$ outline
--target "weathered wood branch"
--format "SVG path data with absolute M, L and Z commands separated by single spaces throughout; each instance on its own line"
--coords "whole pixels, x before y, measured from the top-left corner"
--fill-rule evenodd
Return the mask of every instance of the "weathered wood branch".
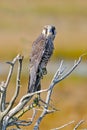
M 6 82 L 1 82 L 0 85 L 0 130 L 6 130 L 7 127 L 15 125 L 18 128 L 20 128 L 20 126 L 26 126 L 31 125 L 36 115 L 36 109 L 34 109 L 35 107 L 39 105 L 40 107 L 40 102 L 44 103 L 43 104 L 42 112 L 38 119 L 37 120 L 34 126 L 34 130 L 38 130 L 41 122 L 44 117 L 48 114 L 55 112 L 56 110 L 58 110 L 53 107 L 51 107 L 50 102 L 53 90 L 53 89 L 56 85 L 57 84 L 71 74 L 76 68 L 80 63 L 83 55 L 76 61 L 75 61 L 73 66 L 67 71 L 65 73 L 66 67 L 65 69 L 63 61 L 61 61 L 60 65 L 55 74 L 50 84 L 47 89 L 42 90 L 31 93 L 28 93 L 21 97 L 21 98 L 18 104 L 14 107 L 14 103 L 19 95 L 20 87 L 21 81 L 20 83 L 21 78 L 22 66 L 23 57 L 21 55 L 17 55 L 11 62 L 7 62 L 10 66 L 9 72 L 7 77 Z M 13 72 L 14 66 L 17 61 L 18 61 L 17 79 L 16 80 L 16 88 L 14 92 L 14 94 L 10 101 L 8 105 L 6 105 L 6 99 L 7 89 L 9 85 Z M 27 121 L 25 120 L 20 120 L 20 117 L 24 115 L 27 111 L 31 110 L 32 108 L 33 112 L 31 119 Z M 35 98 L 32 102 L 31 104 L 30 102 L 31 98 L 39 93 L 44 93 L 45 91 L 46 95 L 47 93 L 46 98 L 44 102 L 43 99 L 41 99 Z M 73 122 L 69 122 L 69 123 L 62 126 L 58 128 L 54 128 L 57 129 L 62 128 L 72 123 Z M 75 130 L 79 127 L 82 122 L 80 122 L 75 126 L 74 130 Z M 50 106 L 50 110 L 49 108 Z
M 18 59 L 18 64 L 19 62 L 18 67 L 17 78 L 16 85 L 16 89 L 14 94 L 8 106 L 3 113 L 4 113 L 4 116 L 9 112 L 14 104 L 15 101 L 19 93 L 20 87 L 20 79 L 21 75 L 22 63 L 23 57 L 19 56 L 17 57 Z
M 84 120 L 80 120 L 76 125 L 73 130 L 77 130 L 80 126 L 83 122 L 84 124 Z
M 4 82 L 3 86 L 3 90 L 1 98 L 1 102 L 0 100 L 1 104 L 0 102 L 1 106 L 1 111 L 4 111 L 6 107 L 5 104 L 6 106 L 6 91 L 9 84 L 10 80 L 12 76 L 14 65 L 18 59 L 20 55 L 19 54 L 11 61 L 13 62 L 5 62 L 11 65 L 10 66 L 9 72 L 7 77 L 6 82 Z
M 60 129 L 64 128 L 69 125 L 73 124 L 75 121 L 71 121 L 71 122 L 65 124 L 57 128 L 50 129 L 53 130 L 62 130 Z
M 43 111 L 38 119 L 35 124 L 34 129 L 34 130 L 38 130 L 39 128 L 39 126 L 42 120 L 45 116 L 47 114 L 49 114 L 47 112 L 51 97 L 54 86 L 64 79 L 72 73 L 72 71 L 74 71 L 77 66 L 78 66 L 82 59 L 82 57 L 79 57 L 78 61 L 77 62 L 75 61 L 74 65 L 72 67 L 67 73 L 63 75 L 63 73 L 65 69 L 63 67 L 63 61 L 61 61 L 61 63 L 55 74 L 49 87 L 49 91 L 47 92 L 47 96 L 45 101 L 47 105 L 45 105 Z
M 53 130 L 61 130 L 61 129 L 66 127 L 67 126 L 72 124 L 76 122 L 75 121 L 71 121 L 71 122 L 65 124 L 57 128 L 50 129 Z M 84 120 L 80 120 L 75 126 L 73 130 L 77 130 L 81 125 L 83 122 L 84 124 Z

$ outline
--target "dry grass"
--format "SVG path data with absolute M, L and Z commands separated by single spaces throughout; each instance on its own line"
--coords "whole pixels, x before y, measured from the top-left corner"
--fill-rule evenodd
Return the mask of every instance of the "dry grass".
M 56 26 L 57 30 L 57 36 L 55 42 L 55 53 L 54 57 L 60 56 L 60 57 L 64 56 L 68 58 L 73 57 L 80 54 L 87 50 L 87 35 L 86 37 L 87 29 L 87 2 L 84 0 L 83 1 L 79 0 L 75 1 L 71 1 L 67 0 L 63 1 L 52 0 L 50 4 L 49 0 L 42 2 L 38 0 L 34 1 L 24 1 L 22 0 L 21 2 L 16 0 L 15 2 L 10 0 L 6 1 L 5 0 L 1 2 L 0 7 L 0 17 L 1 15 L 0 24 L 0 58 L 6 58 L 13 57 L 16 53 L 20 52 L 24 52 L 29 53 L 29 48 L 31 48 L 31 44 L 40 33 L 43 26 L 47 24 L 53 24 Z

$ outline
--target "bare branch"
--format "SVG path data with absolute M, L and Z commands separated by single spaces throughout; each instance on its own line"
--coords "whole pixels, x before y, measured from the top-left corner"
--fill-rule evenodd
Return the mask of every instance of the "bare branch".
M 47 93 L 46 102 L 45 100 L 46 104 L 44 107 L 43 111 L 37 120 L 34 127 L 34 130 L 38 130 L 39 129 L 39 125 L 40 123 L 47 113 L 47 111 L 50 101 L 52 93 L 54 86 L 62 80 L 66 78 L 67 76 L 71 74 L 74 69 L 78 66 L 82 59 L 82 57 L 79 57 L 78 61 L 74 63 L 73 67 L 64 75 L 62 76 L 63 73 L 65 69 L 63 67 L 63 61 L 61 61 L 61 63 L 56 73 L 55 74 L 49 87 L 49 91 Z
M 14 65 L 19 58 L 21 56 L 19 54 L 11 61 L 13 62 L 5 62 L 11 65 L 9 71 L 6 82 L 5 81 L 5 86 L 3 87 L 7 88 L 8 85 L 12 75 L 13 71 Z
M 10 81 L 12 75 L 15 62 L 17 61 L 20 56 L 21 55 L 17 55 L 13 60 L 12 62 L 6 62 L 11 65 L 10 66 L 10 67 L 8 75 L 5 83 L 3 87 L 4 87 L 4 92 L 3 92 L 1 101 L 3 105 L 2 104 L 1 108 L 3 112 L 5 110 L 6 98 L 6 90 Z
M 34 128 L 36 129 L 34 130 L 37 130 L 38 129 L 39 125 L 39 124 L 45 115 L 49 113 L 54 111 L 55 110 L 48 112 L 49 111 L 48 108 L 52 92 L 53 88 L 55 84 L 62 80 L 61 77 L 61 75 L 63 79 L 67 77 L 77 66 L 81 61 L 81 58 L 79 58 L 79 59 L 74 65 L 68 73 L 67 71 L 67 74 L 63 76 L 62 75 L 63 71 L 64 73 L 64 68 L 62 68 L 63 64 L 63 62 L 62 60 L 59 68 L 54 76 L 54 77 L 48 89 L 42 90 L 32 93 L 27 94 L 23 96 L 17 106 L 10 110 L 6 117 L 5 118 L 7 122 L 8 122 L 10 118 L 11 118 L 15 115 L 20 111 L 22 110 L 26 103 L 27 104 L 28 103 L 32 96 L 38 93 L 40 93 L 48 91 L 47 94 L 46 103 L 44 107 L 44 109 L 41 115 L 36 123 Z M 21 115 L 20 113 L 19 115 Z M 28 108 L 27 109 L 28 111 Z M 37 126 L 37 129 L 36 128 Z
M 28 112 L 27 111 L 32 109 L 37 106 L 39 102 L 38 98 L 35 98 L 32 104 L 25 107 L 20 111 L 18 111 L 20 112 L 15 115 L 16 118 L 20 118 L 23 114 L 24 116 L 24 113 Z
M 10 120 L 9 121 L 8 126 L 11 126 L 16 125 L 17 128 L 21 128 L 18 126 L 27 126 L 31 125 L 34 120 L 34 119 L 36 115 L 36 111 L 37 113 L 36 109 L 33 109 L 33 113 L 32 116 L 29 121 L 21 120 L 20 121 L 17 117 L 16 119 L 15 117 Z
M 29 99 L 32 99 L 30 97 L 38 93 L 46 92 L 47 90 L 46 88 L 45 90 L 41 90 L 33 93 L 29 93 L 22 97 L 22 98 L 18 104 L 12 109 L 8 112 L 8 114 L 4 117 L 5 125 L 7 123 L 8 125 L 9 120 L 14 116 L 20 111 L 22 110 L 25 105 L 29 102 Z M 21 116 L 21 113 L 20 114 Z
M 61 126 L 60 127 L 51 129 L 52 130 L 59 130 L 69 125 L 70 125 L 76 121 L 72 121 L 68 123 Z
M 20 56 L 16 58 L 18 58 L 18 64 L 19 62 L 18 67 L 17 78 L 16 89 L 14 95 L 11 100 L 8 106 L 4 112 L 4 116 L 9 112 L 13 105 L 19 93 L 20 85 L 20 79 L 21 75 L 22 63 L 23 57 Z
M 22 64 L 23 57 L 19 55 L 18 55 L 11 61 L 13 62 L 8 62 L 6 63 L 10 64 L 10 69 L 7 78 L 6 82 L 2 82 L 0 85 L 0 114 L 1 118 L 0 119 L 3 119 L 3 130 L 7 130 L 5 128 L 8 126 L 10 126 L 14 125 L 18 128 L 20 128 L 20 126 L 26 126 L 31 125 L 35 117 L 36 113 L 35 109 L 33 108 L 36 107 L 38 105 L 40 105 L 40 101 L 44 104 L 40 106 L 44 107 L 42 108 L 42 112 L 38 119 L 37 120 L 34 127 L 34 130 L 38 130 L 39 128 L 39 126 L 43 118 L 48 114 L 55 112 L 58 109 L 51 107 L 50 103 L 51 97 L 53 90 L 54 86 L 71 74 L 79 64 L 81 62 L 83 54 L 76 62 L 75 60 L 73 67 L 72 65 L 71 69 L 66 72 L 65 71 L 66 68 L 64 66 L 63 59 L 60 64 L 60 65 L 55 74 L 51 82 L 51 83 L 47 89 L 42 90 L 31 93 L 28 93 L 23 96 L 20 100 L 18 104 L 13 108 L 12 108 L 16 99 L 18 96 L 20 88 L 20 80 L 21 76 Z M 14 66 L 17 60 L 18 62 L 18 67 L 17 76 L 16 85 L 16 89 L 12 98 L 6 109 L 6 91 L 13 73 Z M 35 94 L 44 93 L 42 92 L 47 92 L 47 95 L 45 101 L 41 100 L 43 99 L 38 99 L 38 101 L 36 102 L 32 101 L 34 102 L 30 104 L 26 106 L 25 106 L 31 99 Z M 31 109 L 34 109 L 32 117 L 29 121 L 23 120 L 19 120 L 20 117 L 25 113 Z M 58 128 L 52 129 L 53 130 L 58 130 L 63 128 L 75 122 L 73 121 L 72 121 Z M 75 130 L 81 125 L 82 121 L 81 121 L 75 126 L 74 130 Z
M 73 130 L 77 130 L 79 126 L 83 123 L 84 123 L 84 120 L 80 120 L 76 125 Z
M 78 61 L 75 60 L 74 64 L 70 70 L 64 75 L 62 76 L 63 73 L 65 69 L 63 67 L 62 69 L 63 63 L 63 62 L 62 60 L 60 66 L 54 76 L 52 81 L 54 84 L 54 85 L 58 83 L 59 82 L 64 79 L 71 74 L 80 63 L 82 59 L 82 57 L 79 57 Z M 53 87 L 55 86 L 51 86 L 49 87 Z M 61 72 L 61 70 L 62 70 L 62 71 Z
M 5 82 L 1 82 L 0 85 L 0 110 L 1 112 L 4 111 L 5 103 L 3 97 L 4 99 L 5 91 L 5 87 L 4 89 Z

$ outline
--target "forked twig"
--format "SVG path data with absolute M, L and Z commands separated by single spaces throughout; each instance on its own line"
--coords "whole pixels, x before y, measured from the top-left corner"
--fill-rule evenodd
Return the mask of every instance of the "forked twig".
M 49 91 L 47 92 L 47 96 L 45 101 L 47 105 L 45 105 L 43 111 L 37 120 L 34 127 L 34 130 L 38 130 L 39 128 L 40 123 L 47 113 L 48 108 L 50 101 L 52 93 L 54 86 L 64 79 L 72 73 L 72 71 L 74 71 L 77 66 L 78 66 L 82 59 L 82 55 L 81 58 L 80 56 L 77 62 L 75 60 L 75 62 L 71 69 L 67 72 L 65 72 L 67 73 L 63 75 L 63 73 L 65 69 L 63 67 L 63 61 L 61 61 L 60 66 L 57 70 L 55 74 L 49 87 Z
M 84 120 L 80 120 L 76 125 L 73 130 L 77 130 L 79 126 L 83 123 L 84 123 Z
M 18 59 L 18 64 L 19 62 L 18 67 L 17 78 L 16 85 L 16 89 L 14 94 L 8 106 L 4 112 L 4 116 L 8 113 L 14 104 L 15 101 L 19 93 L 20 87 L 20 80 L 21 76 L 22 64 L 23 57 L 21 56 L 19 56 Z
M 31 125 L 35 117 L 36 113 L 36 112 L 34 109 L 33 114 L 32 117 L 30 121 L 23 120 L 19 120 L 20 117 L 25 113 L 31 109 L 33 110 L 35 106 L 28 104 L 32 97 L 36 94 L 40 93 L 47 92 L 47 95 L 45 101 L 42 100 L 43 105 L 42 113 L 41 114 L 37 120 L 34 126 L 34 130 L 38 130 L 39 128 L 39 126 L 43 118 L 48 114 L 55 112 L 58 109 L 54 109 L 53 107 L 50 107 L 50 104 L 51 97 L 53 89 L 55 86 L 57 84 L 71 74 L 79 64 L 81 62 L 83 54 L 76 62 L 75 60 L 75 62 L 73 66 L 72 66 L 70 70 L 68 70 L 65 74 L 65 68 L 63 66 L 63 59 L 60 64 L 60 65 L 55 74 L 51 82 L 51 83 L 47 89 L 42 90 L 31 93 L 28 93 L 21 97 L 21 98 L 18 104 L 14 107 L 13 106 L 15 101 L 18 96 L 20 88 L 20 81 L 21 77 L 22 63 L 23 57 L 19 55 L 18 55 L 11 61 L 13 62 L 6 62 L 11 65 L 10 66 L 9 74 L 8 74 L 6 82 L 2 82 L 0 85 L 0 97 L 1 95 L 0 102 L 0 120 L 2 120 L 3 124 L 3 130 L 7 130 L 5 129 L 9 126 L 15 125 L 18 128 L 20 128 L 20 126 L 26 126 Z M 12 98 L 10 102 L 6 108 L 6 96 L 7 88 L 9 84 L 10 80 L 12 76 L 14 65 L 16 62 L 17 60 L 18 62 L 18 67 L 17 76 L 16 85 L 16 89 Z M 58 128 L 53 129 L 56 130 L 61 129 L 73 123 L 75 122 L 73 121 L 72 121 Z M 79 127 L 81 123 L 84 123 L 81 121 L 75 126 L 74 130 L 75 130 Z M 36 105 L 35 103 L 36 107 L 38 105 L 38 101 Z M 39 104 L 40 102 L 41 100 L 39 100 Z M 49 110 L 49 106 L 50 108 Z
M 6 62 L 11 65 L 10 66 L 9 72 L 7 77 L 6 82 L 4 82 L 3 88 L 4 92 L 3 90 L 2 95 L 0 100 L 1 104 L 0 102 L 1 106 L 1 109 L 0 107 L 1 111 L 4 111 L 6 107 L 5 104 L 6 106 L 6 93 L 8 85 L 12 76 L 14 65 L 20 56 L 19 54 L 11 61 L 13 62 Z

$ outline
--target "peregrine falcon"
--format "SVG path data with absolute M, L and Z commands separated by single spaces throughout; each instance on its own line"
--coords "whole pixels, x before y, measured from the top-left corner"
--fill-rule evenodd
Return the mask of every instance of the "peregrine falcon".
M 41 82 L 40 84 L 41 79 L 43 76 L 43 75 L 47 74 L 47 72 L 46 67 L 48 62 L 50 58 L 53 53 L 54 47 L 53 43 L 56 33 L 56 29 L 55 27 L 51 25 L 46 25 L 48 26 L 44 26 L 44 27 L 41 34 L 40 35 L 37 39 L 33 42 L 31 55 L 30 60 L 30 67 L 29 80 L 28 89 L 28 93 L 34 92 L 37 91 L 41 89 Z

